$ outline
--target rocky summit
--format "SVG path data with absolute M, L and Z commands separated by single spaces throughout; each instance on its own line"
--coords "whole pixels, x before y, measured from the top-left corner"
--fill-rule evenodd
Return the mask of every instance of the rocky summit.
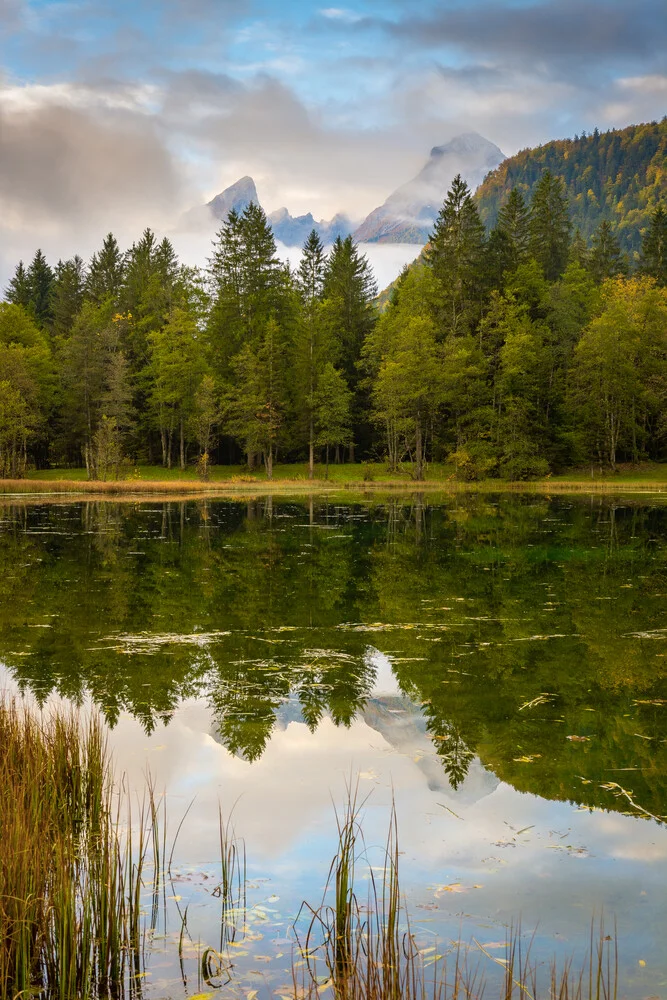
M 477 133 L 465 133 L 454 138 L 444 145 L 434 147 L 427 162 L 417 176 L 393 192 L 381 206 L 372 211 L 353 235 L 356 242 L 401 243 L 413 243 L 422 244 L 426 242 L 453 179 L 459 172 L 473 190 L 481 183 L 485 176 L 506 158 L 497 146 Z

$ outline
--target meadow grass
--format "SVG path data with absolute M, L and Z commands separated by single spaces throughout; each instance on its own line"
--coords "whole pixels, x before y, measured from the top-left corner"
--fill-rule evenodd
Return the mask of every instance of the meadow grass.
M 139 813 L 135 839 L 128 796 L 114 787 L 102 724 L 95 717 L 85 723 L 77 714 L 60 712 L 44 717 L 5 697 L 0 705 L 0 999 L 35 998 L 39 1000 L 87 1000 L 94 997 L 131 997 L 140 996 L 146 925 L 142 903 L 146 877 L 157 887 L 159 846 L 158 817 L 150 782 L 147 790 L 149 807 Z M 148 858 L 151 845 L 157 854 L 149 873 Z
M 454 466 L 446 463 L 429 463 L 424 481 L 413 480 L 411 464 L 405 462 L 397 472 L 390 472 L 384 462 L 330 464 L 329 477 L 325 479 L 325 466 L 315 465 L 315 479 L 309 479 L 305 463 L 276 464 L 273 479 L 269 481 L 262 467 L 251 471 L 239 466 L 210 466 L 210 478 L 205 482 L 198 480 L 195 467 L 166 469 L 160 466 L 137 465 L 131 469 L 127 478 L 119 481 L 87 481 L 85 468 L 33 470 L 22 480 L 0 480 L 0 494 L 82 492 L 103 495 L 178 493 L 248 492 L 249 487 L 262 492 L 325 492 L 336 489 L 368 491 L 389 490 L 461 492 L 554 492 L 667 491 L 667 463 L 643 463 L 639 465 L 620 465 L 615 473 L 590 467 L 574 469 L 536 481 L 509 482 L 498 479 L 469 482 L 457 481 Z

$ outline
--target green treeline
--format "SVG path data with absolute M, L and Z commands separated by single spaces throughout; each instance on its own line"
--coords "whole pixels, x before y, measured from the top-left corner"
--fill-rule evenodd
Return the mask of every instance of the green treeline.
M 167 238 L 159 242 L 150 230 L 124 254 L 111 233 L 86 266 L 79 256 L 51 268 L 39 250 L 27 268 L 20 262 L 0 306 L 0 475 L 18 477 L 29 467 L 84 465 L 90 478 L 119 478 L 133 463 L 196 464 L 205 479 L 211 462 L 263 464 L 270 479 L 275 461 L 308 460 L 311 478 L 316 460 L 383 459 L 393 472 L 409 461 L 414 479 L 423 479 L 428 460 L 449 461 L 460 478 L 502 477 L 523 480 L 586 461 L 614 468 L 619 460 L 664 459 L 667 445 L 667 212 L 656 207 L 644 236 L 640 261 L 632 269 L 609 222 L 603 221 L 589 243 L 573 231 L 562 181 L 545 170 L 528 205 L 517 187 L 510 192 L 489 235 L 466 183 L 455 177 L 422 258 L 399 277 L 382 312 L 370 266 L 351 238 L 337 240 L 327 255 L 315 231 L 308 238 L 298 270 L 279 262 L 271 228 L 258 205 L 231 215 L 216 236 L 206 271 L 182 266 Z
M 564 182 L 573 224 L 587 238 L 591 238 L 604 220 L 616 226 L 621 247 L 635 258 L 641 252 L 642 234 L 650 224 L 651 215 L 667 196 L 667 116 L 659 123 L 653 122 L 600 133 L 596 127 L 592 134 L 550 142 L 540 147 L 523 150 L 506 160 L 490 173 L 476 193 L 481 215 L 487 227 L 496 223 L 501 206 L 511 190 L 517 188 L 526 198 L 530 198 L 544 171 L 548 170 Z

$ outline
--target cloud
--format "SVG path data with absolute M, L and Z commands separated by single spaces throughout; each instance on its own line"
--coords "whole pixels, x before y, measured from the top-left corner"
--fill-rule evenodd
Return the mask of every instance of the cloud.
M 326 8 L 319 11 L 322 17 L 332 20 L 342 22 L 346 24 L 353 24 L 362 20 L 362 15 L 356 12 L 343 8 Z
M 560 60 L 574 56 L 588 59 L 617 59 L 624 56 L 651 57 L 667 42 L 667 27 L 662 0 L 570 0 L 548 0 L 546 2 L 515 6 L 492 2 L 440 9 L 431 15 L 406 17 L 396 22 L 385 22 L 386 31 L 423 46 L 457 45 L 468 51 L 519 57 L 535 62 L 546 58 Z
M 19 257 L 31 256 L 38 245 L 50 250 L 55 258 L 78 251 L 87 254 L 109 228 L 135 238 L 146 224 L 158 225 L 185 197 L 182 176 L 152 115 L 141 109 L 146 97 L 140 87 L 134 98 L 122 89 L 105 101 L 97 94 L 64 84 L 56 87 L 0 88 L 0 132 L 2 136 L 2 156 L 0 160 L 0 216 L 2 223 L 0 278 L 2 285 Z

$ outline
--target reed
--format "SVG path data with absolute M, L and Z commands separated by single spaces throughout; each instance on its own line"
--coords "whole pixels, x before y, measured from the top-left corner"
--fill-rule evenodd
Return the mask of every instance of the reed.
M 482 996 L 508 1000 L 617 1000 L 618 966 L 617 936 L 606 934 L 603 920 L 592 922 L 587 956 L 582 967 L 575 971 L 572 961 L 546 963 L 532 958 L 533 938 L 526 938 L 519 923 L 508 928 L 508 941 L 503 959 L 496 958 L 474 939 L 467 943 L 457 940 L 442 948 L 443 954 L 432 955 L 433 949 L 420 949 L 411 926 L 399 881 L 399 854 L 396 811 L 393 804 L 380 874 L 370 865 L 360 817 L 361 806 L 356 789 L 348 789 L 348 800 L 341 818 L 337 813 L 338 849 L 330 868 L 322 901 L 317 907 L 304 902 L 294 925 L 297 944 L 292 970 L 294 1000 L 314 1000 L 322 994 L 341 1000 L 481 1000 Z M 366 892 L 360 895 L 355 875 L 361 861 L 365 875 Z
M 158 814 L 150 786 L 148 808 L 141 807 L 135 828 L 126 792 L 114 788 L 103 729 L 96 717 L 86 723 L 74 713 L 55 713 L 46 719 L 9 699 L 0 700 L 0 840 L 3 858 L 0 867 L 0 1000 L 32 997 L 42 1000 L 64 1000 L 111 996 L 116 998 L 140 996 L 144 964 L 144 942 L 147 925 L 141 900 L 147 879 L 157 885 L 159 862 L 151 863 L 151 847 L 159 853 Z

